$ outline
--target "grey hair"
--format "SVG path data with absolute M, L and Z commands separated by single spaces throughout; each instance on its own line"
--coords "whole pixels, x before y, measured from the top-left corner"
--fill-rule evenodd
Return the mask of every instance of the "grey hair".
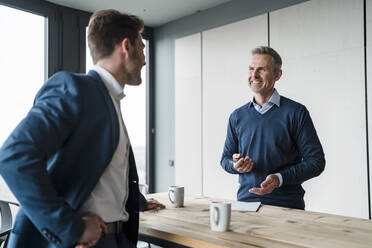
M 275 69 L 275 71 L 277 71 L 281 69 L 282 64 L 282 60 L 280 56 L 275 50 L 270 47 L 264 46 L 260 46 L 255 48 L 251 51 L 252 55 L 259 54 L 265 54 L 269 55 L 273 58 Z

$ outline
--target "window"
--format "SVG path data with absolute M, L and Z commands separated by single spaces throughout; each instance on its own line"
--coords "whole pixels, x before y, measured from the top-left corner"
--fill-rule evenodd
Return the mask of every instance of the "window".
M 121 100 L 121 105 L 122 115 L 127 129 L 134 154 L 136 162 L 140 184 L 148 184 L 146 177 L 147 170 L 146 169 L 146 153 L 147 149 L 146 138 L 146 89 L 148 82 L 146 72 L 146 65 L 141 70 L 142 84 L 138 86 L 132 86 L 126 85 L 124 89 L 125 98 Z M 89 49 L 87 44 L 86 46 L 86 65 L 87 71 L 93 67 L 93 63 L 90 54 Z M 148 40 L 143 40 L 144 44 L 148 45 Z M 146 58 L 148 57 L 146 53 L 147 50 L 146 47 L 144 51 Z
M 0 64 L 1 72 L 0 95 L 0 113 L 2 117 L 0 125 L 0 143 L 2 144 L 20 121 L 25 116 L 32 106 L 35 95 L 44 82 L 45 70 L 45 30 L 46 18 L 41 16 L 0 5 L 0 28 L 1 32 L 0 47 Z M 0 198 L 4 199 L 15 200 L 4 182 L 0 177 Z
M 147 149 L 146 140 L 146 88 L 147 84 L 146 71 L 146 66 L 143 66 L 141 73 L 142 81 L 141 85 L 137 86 L 125 86 L 124 93 L 125 91 L 126 96 L 121 102 L 122 115 L 128 131 L 131 143 L 133 150 L 135 156 L 139 179 L 139 183 L 144 184 L 148 184 L 146 181 L 146 147 Z M 144 39 L 144 45 L 146 42 Z

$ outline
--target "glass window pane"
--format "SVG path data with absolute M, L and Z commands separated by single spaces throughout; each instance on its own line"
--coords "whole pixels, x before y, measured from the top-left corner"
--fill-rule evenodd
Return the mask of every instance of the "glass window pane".
M 147 83 L 146 70 L 146 66 L 143 66 L 141 73 L 142 81 L 141 85 L 137 86 L 125 86 L 124 93 L 125 91 L 126 96 L 121 102 L 122 115 L 128 131 L 131 143 L 133 150 L 135 156 L 139 179 L 139 183 L 144 184 L 148 184 L 146 181 L 146 116 L 146 91 Z M 142 42 L 146 44 L 146 40 Z
M 0 5 L 0 28 L 1 32 L 0 47 L 0 66 L 1 70 L 0 97 L 0 113 L 2 117 L 0 132 L 0 144 L 2 144 L 11 132 L 31 108 L 35 95 L 44 82 L 45 35 L 44 29 L 46 18 L 41 16 Z M 0 198 L 12 200 L 14 199 L 1 177 L 0 182 Z
M 125 85 L 124 92 L 126 96 L 121 102 L 122 115 L 129 134 L 130 141 L 131 143 L 135 158 L 137 167 L 139 179 L 139 183 L 144 184 L 148 184 L 146 181 L 146 151 L 147 147 L 146 142 L 146 90 L 147 84 L 146 65 L 141 70 L 142 84 L 138 86 L 131 86 Z M 93 62 L 90 53 L 89 48 L 86 42 L 86 71 L 88 72 L 93 66 Z M 143 40 L 144 43 L 147 47 L 147 41 Z M 147 56 L 145 47 L 144 51 L 146 58 Z

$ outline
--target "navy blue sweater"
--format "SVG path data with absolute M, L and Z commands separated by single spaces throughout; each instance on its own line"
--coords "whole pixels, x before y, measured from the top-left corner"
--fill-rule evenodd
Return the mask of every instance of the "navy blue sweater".
M 280 97 L 280 107 L 275 105 L 268 111 L 264 114 L 258 113 L 251 102 L 250 102 L 235 110 L 230 116 L 227 131 L 227 135 L 221 162 L 223 169 L 232 174 L 239 174 L 239 181 L 240 185 L 237 196 L 239 201 L 260 201 L 265 204 L 275 205 L 292 208 L 305 209 L 303 198 L 305 192 L 302 187 L 301 183 L 320 174 L 324 170 L 325 164 L 324 153 L 308 111 L 305 106 L 282 96 Z M 259 187 L 268 175 L 275 173 L 281 173 L 283 180 L 283 185 L 267 195 L 260 196 L 249 192 L 249 189 L 253 187 Z M 243 157 L 248 156 L 253 160 L 254 166 L 252 171 L 248 173 L 240 173 L 233 167 L 232 156 L 235 153 L 240 153 Z

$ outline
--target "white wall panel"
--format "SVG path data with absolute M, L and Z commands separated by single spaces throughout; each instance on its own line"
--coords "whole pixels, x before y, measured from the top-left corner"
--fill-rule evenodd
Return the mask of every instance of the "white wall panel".
M 306 209 L 316 211 L 358 217 L 368 218 L 368 207 L 366 137 L 363 38 L 363 0 L 314 0 L 270 13 L 270 45 L 281 54 L 283 61 L 283 76 L 277 85 L 279 93 L 304 104 L 310 112 L 325 152 L 326 158 L 326 169 L 320 177 L 310 180 L 304 184 Z
M 175 184 L 185 186 L 185 194 L 202 195 L 202 168 L 201 121 L 201 113 L 202 109 L 201 104 L 201 34 L 196 34 L 175 40 Z
M 238 187 L 238 175 L 232 175 L 224 171 L 220 165 L 220 161 L 224 145 L 226 135 L 228 119 L 230 114 L 233 110 L 249 101 L 252 97 L 247 81 L 248 73 L 248 66 L 251 57 L 250 52 L 254 47 L 261 45 L 267 45 L 268 34 L 267 21 L 267 15 L 259 16 L 203 32 L 203 88 L 202 92 L 203 100 L 203 160 L 204 174 L 203 179 L 204 195 L 229 199 L 236 199 L 236 195 Z

